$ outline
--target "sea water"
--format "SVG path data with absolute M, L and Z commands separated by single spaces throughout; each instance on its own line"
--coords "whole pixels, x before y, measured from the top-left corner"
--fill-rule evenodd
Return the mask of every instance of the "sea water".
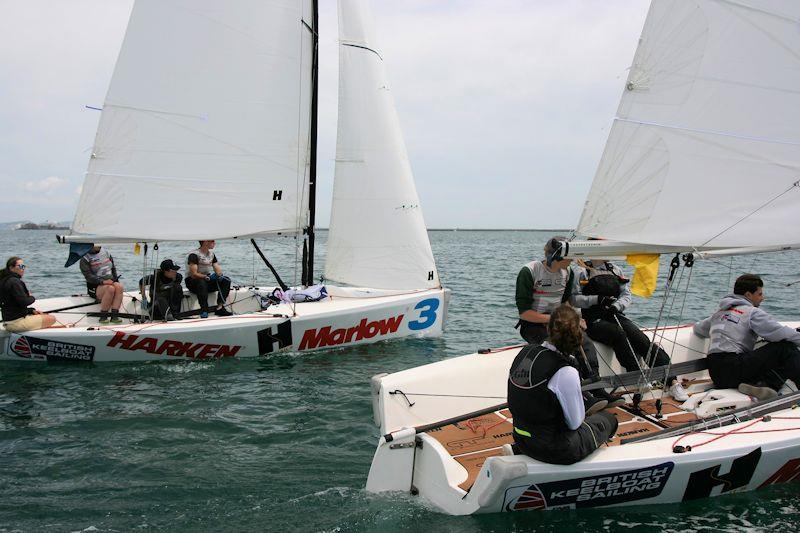
M 686 531 L 799 530 L 800 483 L 675 505 L 550 512 L 535 511 L 461 517 L 444 516 L 429 508 L 418 498 L 404 494 L 372 495 L 363 490 L 379 432 L 372 422 L 369 378 L 379 372 L 393 372 L 491 347 L 518 343 L 514 294 L 516 274 L 524 263 L 542 256 L 542 248 L 552 231 L 431 231 L 430 235 L 442 283 L 453 291 L 445 335 L 439 338 L 398 341 L 300 355 L 289 353 L 258 359 L 157 363 L 117 363 L 93 365 L 0 363 L 0 531 L 129 531 L 133 530 L 302 531 L 592 531 L 635 530 Z M 781 319 L 797 319 L 800 282 L 800 253 L 784 253 L 698 261 L 691 269 L 677 271 L 673 283 L 675 297 L 662 306 L 668 258 L 663 258 L 658 290 L 651 300 L 636 298 L 628 316 L 642 325 L 691 322 L 710 314 L 741 272 L 760 273 L 766 282 L 764 309 Z M 35 297 L 42 298 L 86 292 L 78 267 L 63 268 L 68 248 L 56 244 L 54 231 L 0 231 L 0 256 L 21 255 L 28 266 L 24 280 Z M 247 241 L 220 241 L 215 251 L 224 271 L 238 283 L 275 284 Z M 148 263 L 128 245 L 109 246 L 127 288 L 133 288 L 154 259 L 171 258 L 181 265 L 196 243 L 168 243 L 148 250 Z M 299 278 L 295 239 L 284 237 L 259 242 L 288 284 Z M 318 235 L 317 272 L 323 272 L 326 231 Z

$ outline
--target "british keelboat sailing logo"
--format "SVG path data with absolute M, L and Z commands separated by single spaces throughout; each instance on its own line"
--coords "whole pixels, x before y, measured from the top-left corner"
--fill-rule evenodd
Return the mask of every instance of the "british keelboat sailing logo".
M 94 357 L 95 348 L 92 346 L 49 340 L 26 336 L 20 336 L 15 341 L 12 336 L 11 349 L 17 356 L 28 359 L 45 359 L 49 361 L 92 361 Z
M 507 489 L 503 508 L 508 511 L 561 507 L 568 508 L 582 508 L 602 506 L 652 498 L 660 495 L 669 478 L 674 466 L 674 462 L 666 462 L 655 466 L 639 469 L 561 481 L 542 483 Z

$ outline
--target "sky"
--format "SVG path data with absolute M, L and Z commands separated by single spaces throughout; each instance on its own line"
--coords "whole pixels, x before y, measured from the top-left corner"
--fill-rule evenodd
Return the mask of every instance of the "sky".
M 575 228 L 622 92 L 648 6 L 647 0 L 375 0 L 371 1 L 380 47 L 385 61 L 427 225 L 431 228 Z M 71 220 L 78 199 L 100 114 L 84 106 L 102 106 L 133 3 L 129 0 L 0 0 L 0 207 L 0 222 L 20 220 Z M 337 28 L 335 0 L 320 0 L 320 89 L 319 170 L 317 226 L 328 226 L 335 151 L 337 84 Z

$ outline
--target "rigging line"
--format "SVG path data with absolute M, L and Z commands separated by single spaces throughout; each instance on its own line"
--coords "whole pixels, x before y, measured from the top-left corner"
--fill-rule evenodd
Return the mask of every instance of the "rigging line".
M 415 396 L 438 397 L 467 398 L 490 399 L 507 399 L 507 396 L 499 396 L 501 397 L 493 396 L 467 395 L 443 394 L 414 393 L 408 392 L 404 392 L 398 390 L 392 392 L 397 393 L 401 393 L 407 396 Z
M 706 246 L 707 244 L 728 231 L 748 218 L 786 194 L 792 190 L 792 189 L 800 187 L 800 180 L 793 183 L 785 190 L 743 217 L 706 241 L 699 246 L 700 247 Z
M 678 334 L 677 328 L 674 333 L 674 337 L 672 343 L 672 348 L 669 355 L 669 361 L 667 365 L 667 370 L 665 373 L 665 378 L 663 382 L 663 387 L 662 389 L 663 393 L 667 393 L 669 386 L 669 372 L 671 368 Z M 684 267 L 689 269 L 686 287 L 684 291 L 683 301 L 678 319 L 678 323 L 681 322 L 684 312 L 693 270 L 692 267 Z
M 676 125 L 666 124 L 615 117 L 614 120 L 622 122 L 640 125 L 657 127 L 657 128 L 677 130 L 692 133 L 705 134 L 726 137 L 771 144 L 780 144 L 792 146 L 800 146 L 800 142 L 796 141 L 790 141 L 778 139 L 771 139 L 749 136 L 726 132 L 685 127 Z
M 664 297 L 659 313 L 653 333 L 651 344 L 655 344 L 655 339 L 662 320 L 664 311 L 672 286 L 675 271 L 678 265 L 675 264 L 679 256 L 677 253 L 670 264 L 670 271 L 667 280 Z M 646 385 L 646 382 L 639 382 L 636 387 L 640 389 Z

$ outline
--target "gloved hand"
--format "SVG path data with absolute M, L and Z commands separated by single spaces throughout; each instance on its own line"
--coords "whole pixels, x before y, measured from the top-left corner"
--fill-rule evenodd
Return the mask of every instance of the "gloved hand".
M 207 278 L 209 281 L 214 282 L 218 281 L 219 277 L 216 273 L 217 272 L 212 272 Z
M 141 301 L 141 308 L 143 311 L 147 311 L 149 308 L 149 303 L 147 299 L 145 298 L 144 297 Z
M 605 310 L 616 310 L 616 308 L 612 305 L 617 302 L 617 298 L 610 296 L 603 296 L 598 298 L 598 304 Z

